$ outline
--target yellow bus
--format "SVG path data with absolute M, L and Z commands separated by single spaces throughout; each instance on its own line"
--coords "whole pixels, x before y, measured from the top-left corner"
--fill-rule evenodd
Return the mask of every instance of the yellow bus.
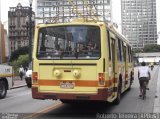
M 121 94 L 125 91 L 131 87 L 132 81 L 134 79 L 133 74 L 133 64 L 131 47 L 127 39 L 122 35 L 116 31 L 113 27 L 108 24 L 104 22 L 97 22 L 90 20 L 86 21 L 83 19 L 74 20 L 69 23 L 41 24 L 36 27 L 34 40 L 33 57 L 32 87 L 32 97 L 35 99 L 51 99 L 55 100 L 59 99 L 63 102 L 82 101 L 92 100 L 93 101 L 102 101 L 113 102 L 117 104 L 120 102 Z

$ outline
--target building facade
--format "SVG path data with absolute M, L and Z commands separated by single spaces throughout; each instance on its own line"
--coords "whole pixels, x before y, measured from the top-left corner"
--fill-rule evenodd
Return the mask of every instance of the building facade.
M 29 7 L 25 6 L 24 8 L 19 2 L 18 5 L 15 7 L 10 7 L 10 10 L 8 12 L 8 26 L 9 40 L 9 44 L 11 53 L 18 49 L 18 48 L 22 47 L 27 46 L 29 45 L 28 34 L 28 26 L 26 20 L 27 20 L 27 16 L 29 16 Z M 34 15 L 34 12 L 31 13 Z
M 4 25 L 2 24 L 0 24 L 1 31 L 0 29 L 1 36 L 0 34 L 1 37 L 0 38 L 1 42 L 0 40 L 1 44 L 0 42 L 0 50 L 1 52 L 0 53 L 1 57 L 0 55 L 1 60 L 0 61 L 0 65 L 2 63 L 6 63 L 7 59 L 6 61 L 7 57 L 6 50 L 8 50 L 8 47 L 6 47 L 7 42 L 6 44 L 7 40 L 7 36 L 6 38 L 7 34 L 7 32 L 4 28 Z
M 0 45 L 1 47 L 1 8 L 0 10 Z M 0 47 L 0 63 L 1 65 L 2 60 L 2 56 L 1 55 L 2 55 L 1 51 L 2 52 Z M 1 5 L 1 0 L 0 2 L 0 7 Z
M 112 18 L 111 14 L 112 12 L 111 0 L 84 0 L 86 1 L 80 0 L 75 0 L 71 2 L 70 2 L 67 0 L 37 0 L 36 5 L 37 6 L 36 9 L 37 23 L 54 22 L 67 22 L 71 20 L 76 17 L 82 17 L 86 18 L 89 16 L 91 16 L 93 18 L 97 18 L 98 16 L 99 20 L 101 20 L 110 22 Z
M 1 43 L 2 45 L 1 41 L 2 43 L 2 37 L 1 39 L 2 34 L 1 29 L 1 19 L 0 22 L 0 65 L 2 62 L 2 50 L 1 45 L 2 47 Z
M 156 12 L 156 0 L 121 0 L 121 9 L 122 27 L 122 34 L 127 37 L 133 48 L 144 48 L 145 45 L 152 44 L 157 44 L 157 29 Z

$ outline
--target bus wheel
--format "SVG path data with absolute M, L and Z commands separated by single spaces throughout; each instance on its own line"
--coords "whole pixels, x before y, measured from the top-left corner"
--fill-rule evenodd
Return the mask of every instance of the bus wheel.
M 130 92 L 132 83 L 133 79 L 132 75 L 131 73 L 130 80 L 129 87 L 128 88 L 128 92 L 129 90 Z
M 7 90 L 6 83 L 4 81 L 0 81 L 0 99 L 2 99 L 6 96 Z
M 62 103 L 69 104 L 80 104 L 86 101 L 76 100 L 68 100 L 62 99 L 60 100 Z
M 118 86 L 117 95 L 116 99 L 114 100 L 113 104 L 118 105 L 120 103 L 121 97 L 121 84 L 122 86 L 121 81 Z

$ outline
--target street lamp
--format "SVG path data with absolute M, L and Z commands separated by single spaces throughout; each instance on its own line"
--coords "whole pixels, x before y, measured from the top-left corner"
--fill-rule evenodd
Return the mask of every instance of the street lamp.
M 32 4 L 33 0 L 29 0 L 30 7 L 29 8 L 29 19 L 28 23 L 29 27 L 29 35 L 28 33 L 29 37 L 29 62 L 33 61 L 32 60 Z

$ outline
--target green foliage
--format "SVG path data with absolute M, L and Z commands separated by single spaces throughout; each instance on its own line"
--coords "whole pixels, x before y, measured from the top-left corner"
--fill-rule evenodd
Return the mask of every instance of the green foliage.
M 143 49 L 133 49 L 133 55 L 137 54 L 135 53 L 143 52 Z
M 21 55 L 18 57 L 19 58 L 11 62 L 12 67 L 13 66 L 15 73 L 16 74 L 18 75 L 18 71 L 20 66 L 22 65 L 24 67 L 28 66 L 29 60 L 29 55 L 28 54 L 26 55 Z
M 145 45 L 145 46 L 143 50 L 145 52 L 160 52 L 160 45 L 152 44 L 150 45 Z
M 17 60 L 17 59 L 19 56 L 20 55 L 28 54 L 29 51 L 28 46 L 24 46 L 26 47 L 21 47 L 13 52 L 11 55 L 10 60 L 11 62 L 15 60 Z
M 151 52 L 160 52 L 160 45 L 155 44 L 152 44 L 148 45 L 144 45 L 146 46 L 142 49 L 133 49 L 133 54 L 137 53 L 141 53 L 146 52 L 144 53 Z

